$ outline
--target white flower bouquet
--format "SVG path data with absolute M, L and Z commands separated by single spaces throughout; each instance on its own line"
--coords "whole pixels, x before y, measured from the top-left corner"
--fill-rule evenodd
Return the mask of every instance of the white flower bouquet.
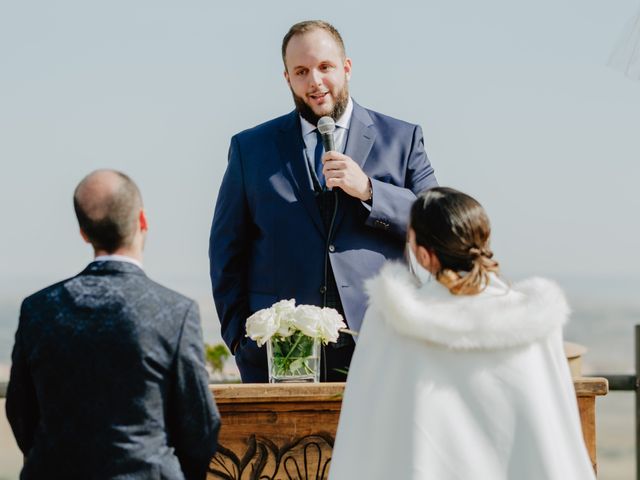
M 309 382 L 318 382 L 319 378 L 320 343 L 325 344 L 337 341 L 340 329 L 346 328 L 343 318 L 335 309 L 306 305 L 295 305 L 295 299 L 280 301 L 268 308 L 257 311 L 247 319 L 246 326 L 247 336 L 257 342 L 258 346 L 267 345 L 267 352 L 270 382 L 304 381 Z

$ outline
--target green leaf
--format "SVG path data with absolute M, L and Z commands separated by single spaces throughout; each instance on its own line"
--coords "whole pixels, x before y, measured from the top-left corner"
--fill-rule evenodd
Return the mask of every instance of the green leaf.
M 217 372 L 222 373 L 224 366 L 225 361 L 230 357 L 230 353 L 225 344 L 220 343 L 213 345 L 205 344 L 205 358 L 211 367 L 213 372 Z

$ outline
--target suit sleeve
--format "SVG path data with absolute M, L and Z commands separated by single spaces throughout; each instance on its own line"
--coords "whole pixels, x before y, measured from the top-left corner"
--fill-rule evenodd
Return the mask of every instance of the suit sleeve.
M 228 165 L 219 192 L 212 224 L 209 247 L 210 275 L 214 300 L 221 325 L 222 337 L 233 353 L 235 345 L 244 335 L 244 325 L 249 312 L 247 285 L 248 256 L 250 228 L 250 218 L 247 205 L 239 147 L 235 136 L 230 144 Z
M 39 411 L 34 383 L 30 373 L 26 351 L 23 344 L 23 333 L 26 321 L 25 307 L 24 302 L 21 309 L 19 325 L 15 337 L 15 342 L 12 354 L 12 362 L 9 382 L 6 399 L 6 414 L 19 447 L 26 457 L 33 445 L 35 434 L 39 421 Z
M 193 302 L 185 315 L 174 361 L 174 376 L 171 387 L 169 420 L 170 422 L 171 441 L 186 479 L 205 479 L 209 463 L 215 452 L 220 424 L 219 414 L 208 386 L 208 374 L 204 366 L 204 345 L 202 337 L 200 319 L 197 306 Z
M 423 132 L 419 126 L 415 126 L 407 167 L 404 187 L 390 184 L 371 178 L 373 194 L 371 209 L 366 222 L 369 226 L 392 232 L 404 238 L 406 234 L 410 213 L 410 209 L 418 194 L 428 189 L 438 186 L 434 171 L 428 159 L 424 146 Z

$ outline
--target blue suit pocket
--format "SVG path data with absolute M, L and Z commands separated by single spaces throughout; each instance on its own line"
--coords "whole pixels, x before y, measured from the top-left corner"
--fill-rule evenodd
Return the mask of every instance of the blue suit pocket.
M 389 184 L 396 185 L 398 184 L 395 180 L 393 175 L 389 174 L 383 174 L 379 175 L 373 175 L 370 177 L 381 182 Z
M 240 353 L 242 360 L 254 366 L 266 369 L 267 365 L 266 350 L 266 345 L 258 347 L 256 342 L 246 336 L 240 343 L 237 353 Z

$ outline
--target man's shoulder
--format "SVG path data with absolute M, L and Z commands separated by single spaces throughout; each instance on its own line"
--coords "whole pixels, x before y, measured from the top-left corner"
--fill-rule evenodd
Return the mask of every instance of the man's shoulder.
M 65 305 L 77 302 L 79 298 L 84 297 L 82 301 L 88 304 L 92 303 L 90 297 L 99 295 L 106 297 L 113 295 L 120 297 L 120 301 L 127 301 L 128 297 L 135 298 L 135 302 L 140 305 L 144 304 L 155 303 L 166 308 L 173 307 L 186 310 L 195 304 L 194 300 L 149 278 L 145 275 L 107 275 L 95 276 L 89 274 L 85 271 L 46 287 L 30 295 L 23 300 L 22 309 L 28 311 L 51 308 L 64 308 Z M 144 292 L 144 299 L 139 298 L 139 292 Z
M 370 118 L 373 124 L 378 125 L 383 125 L 388 128 L 412 131 L 419 127 L 419 125 L 384 114 L 367 108 L 365 107 L 359 106 Z M 354 113 L 355 115 L 358 109 L 354 109 Z
M 264 136 L 268 136 L 272 135 L 277 131 L 288 126 L 295 118 L 295 112 L 290 112 L 286 114 L 272 119 L 237 133 L 233 138 L 238 140 L 239 142 L 252 141 Z
M 175 312 L 176 310 L 185 311 L 195 305 L 195 301 L 177 291 L 163 285 L 145 275 L 131 275 L 119 276 L 115 275 L 102 277 L 105 281 L 105 288 L 114 292 L 118 292 L 127 291 L 123 296 L 123 301 L 132 302 L 141 307 L 153 305 L 158 308 L 168 310 Z M 83 275 L 80 275 L 74 280 L 78 282 L 85 282 Z
M 155 291 L 158 299 L 161 299 L 168 304 L 175 305 L 173 306 L 188 308 L 197 303 L 194 300 L 147 277 L 145 277 L 147 282 L 149 283 L 149 287 Z
M 33 293 L 25 298 L 22 303 L 23 308 L 27 307 L 32 308 L 36 308 L 47 303 L 60 301 L 61 293 L 64 289 L 65 284 L 77 277 L 73 276 L 43 288 Z

